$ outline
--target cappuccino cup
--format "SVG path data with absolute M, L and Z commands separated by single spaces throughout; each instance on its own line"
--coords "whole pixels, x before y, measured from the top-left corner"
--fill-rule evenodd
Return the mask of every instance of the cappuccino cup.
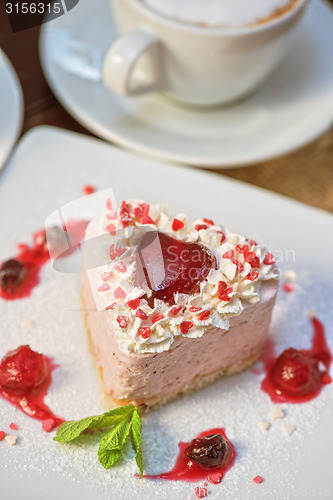
M 235 101 L 252 93 L 271 73 L 278 65 L 289 48 L 295 28 L 305 11 L 307 0 L 111 0 L 111 7 L 120 35 L 106 53 L 103 64 L 103 83 L 111 90 L 121 95 L 136 96 L 157 91 L 186 104 L 201 106 L 223 105 Z

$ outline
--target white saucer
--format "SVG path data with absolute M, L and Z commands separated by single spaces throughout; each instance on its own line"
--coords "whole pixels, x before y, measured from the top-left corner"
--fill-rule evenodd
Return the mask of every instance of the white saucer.
M 23 121 L 23 97 L 21 87 L 17 76 L 12 65 L 4 52 L 0 48 L 0 169 L 3 167 L 20 133 Z
M 252 97 L 231 107 L 212 111 L 198 111 L 179 106 L 166 98 L 158 95 L 135 98 L 123 98 L 105 89 L 100 79 L 102 57 L 117 34 L 112 20 L 108 0 L 82 0 L 72 11 L 42 26 L 40 49 L 42 65 L 49 84 L 64 107 L 86 128 L 101 137 L 135 151 L 168 160 L 204 167 L 233 167 L 253 164 L 291 151 L 306 144 L 321 134 L 330 126 L 333 116 L 333 61 L 331 49 L 333 45 L 333 10 L 321 0 L 313 0 L 299 29 L 292 49 L 278 70 Z

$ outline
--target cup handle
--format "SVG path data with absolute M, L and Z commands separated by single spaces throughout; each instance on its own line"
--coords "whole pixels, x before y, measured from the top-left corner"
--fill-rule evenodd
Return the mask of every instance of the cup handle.
M 150 92 L 156 90 L 160 87 L 162 68 L 161 59 L 161 45 L 155 34 L 143 29 L 137 29 L 127 33 L 119 38 L 111 45 L 104 59 L 102 73 L 103 83 L 111 90 L 121 95 L 130 96 L 138 95 Z

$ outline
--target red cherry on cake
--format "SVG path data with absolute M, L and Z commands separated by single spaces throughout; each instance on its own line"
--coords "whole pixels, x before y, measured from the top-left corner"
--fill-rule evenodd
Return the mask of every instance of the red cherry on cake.
M 200 283 L 207 278 L 209 271 L 217 267 L 216 259 L 212 252 L 207 248 L 200 244 L 181 241 L 160 232 L 152 231 L 144 235 L 140 241 L 136 250 L 135 258 L 136 262 L 136 273 L 134 281 L 135 286 L 143 287 L 147 287 L 153 292 L 149 300 L 159 299 L 171 302 L 176 292 L 190 294 L 198 292 Z
M 272 371 L 272 377 L 277 387 L 277 388 L 290 395 L 306 395 L 311 393 L 317 389 L 320 384 L 321 379 L 321 375 L 319 370 L 317 361 L 313 358 L 302 352 L 293 348 L 289 348 L 280 354 L 280 355 L 275 362 Z
M 19 261 L 15 259 L 11 259 L 6 261 L 1 265 L 0 270 L 0 285 L 3 290 L 8 293 L 14 293 L 18 288 L 22 282 L 24 278 L 25 274 L 25 269 L 23 265 Z
M 185 450 L 185 455 L 202 468 L 211 469 L 221 466 L 228 458 L 228 444 L 221 434 L 212 434 L 192 440 Z
M 44 356 L 34 351 L 27 345 L 24 345 L 17 348 L 16 350 L 9 353 L 1 360 L 0 367 L 0 386 L 7 391 L 18 393 L 27 393 L 39 387 L 44 382 L 48 375 L 48 368 Z

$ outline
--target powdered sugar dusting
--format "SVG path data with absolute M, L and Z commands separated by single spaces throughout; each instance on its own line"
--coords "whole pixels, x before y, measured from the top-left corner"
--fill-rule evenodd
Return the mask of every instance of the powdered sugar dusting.
M 312 330 L 307 313 L 312 307 L 324 325 L 329 345 L 333 348 L 333 289 L 330 264 L 331 237 L 328 216 L 287 201 L 224 178 L 147 161 L 85 138 L 43 129 L 28 138 L 2 176 L 0 186 L 2 208 L 0 212 L 2 241 L 0 259 L 11 257 L 18 241 L 29 241 L 30 235 L 42 225 L 47 212 L 76 196 L 83 185 L 94 181 L 98 172 L 98 184 L 108 186 L 112 181 L 122 197 L 134 195 L 138 188 L 140 178 L 151 179 L 151 183 L 140 182 L 140 193 L 157 201 L 164 200 L 199 217 L 205 208 L 220 220 L 224 220 L 255 238 L 265 238 L 276 249 L 296 249 L 296 262 L 286 262 L 285 269 L 294 269 L 298 276 L 294 294 L 279 293 L 271 331 L 278 353 L 292 345 L 299 349 L 309 347 Z M 268 418 L 274 407 L 268 396 L 259 389 L 262 376 L 247 372 L 218 382 L 186 398 L 180 399 L 143 418 L 143 441 L 146 472 L 153 474 L 168 470 L 174 465 L 179 440 L 188 441 L 206 429 L 222 425 L 237 449 L 238 457 L 235 465 L 219 485 L 210 485 L 208 498 L 241 500 L 331 498 L 333 490 L 331 471 L 319 472 L 327 464 L 331 470 L 333 390 L 332 384 L 325 386 L 317 399 L 303 405 L 281 404 L 286 418 L 274 422 L 266 433 L 256 427 L 259 420 Z M 133 477 L 137 469 L 130 453 L 128 462 L 106 472 L 97 461 L 97 444 L 93 437 L 87 436 L 89 444 L 61 445 L 53 441 L 54 432 L 45 433 L 39 422 L 29 419 L 4 400 L 0 400 L 2 431 L 12 421 L 19 427 L 17 444 L 11 448 L 3 439 L 0 444 L 1 498 L 52 500 L 79 498 L 86 500 L 141 499 L 150 500 L 191 499 L 195 485 L 183 483 L 154 482 Z M 59 366 L 53 373 L 53 382 L 45 402 L 58 414 L 68 419 L 76 419 L 103 412 L 96 378 L 86 339 L 79 298 L 80 280 L 75 276 L 56 273 L 49 262 L 41 272 L 41 282 L 30 298 L 14 302 L 0 302 L 1 314 L 0 357 L 19 345 L 29 343 L 31 348 L 52 357 Z M 282 429 L 287 423 L 297 428 L 291 436 L 284 436 Z M 33 329 L 23 329 L 20 323 L 27 318 L 33 321 Z M 265 480 L 260 486 L 251 481 L 258 474 Z M 320 250 L 324 258 L 317 258 L 318 241 L 324 242 Z M 68 172 L 72 172 L 71 182 L 65 182 Z M 46 195 L 42 198 L 36 195 L 37 188 Z M 124 177 L 131 179 L 130 186 L 124 184 Z M 185 181 L 190 195 L 184 196 Z M 179 176 L 180 184 L 174 183 L 174 176 Z M 78 150 L 83 161 L 77 161 Z M 152 183 L 157 192 L 151 193 Z
M 331 386 L 326 386 L 316 400 L 301 405 L 279 404 L 285 415 L 283 420 L 270 420 L 271 426 L 268 432 L 262 432 L 258 427 L 258 421 L 265 417 L 268 421 L 276 407 L 260 389 L 261 376 L 248 372 L 221 381 L 184 399 L 180 399 L 144 417 L 143 436 L 144 458 L 147 473 L 156 474 L 171 468 L 177 455 L 177 442 L 190 440 L 200 432 L 218 425 L 223 425 L 236 448 L 238 456 L 235 466 L 223 479 L 223 484 L 210 486 L 213 495 L 223 495 L 234 498 L 252 498 L 255 485 L 251 480 L 259 473 L 266 479 L 262 485 L 273 499 L 279 495 L 278 483 L 274 480 L 274 472 L 282 470 L 285 488 L 292 493 L 298 466 L 309 438 L 317 432 L 319 418 L 332 419 L 333 396 Z M 1 356 L 11 347 L 15 347 L 28 337 L 32 347 L 52 356 L 59 366 L 54 372 L 54 380 L 46 400 L 55 411 L 69 419 L 76 419 L 103 411 L 82 321 L 78 293 L 80 280 L 61 274 L 54 274 L 49 266 L 43 270 L 42 284 L 36 291 L 38 297 L 19 304 L 18 308 L 13 308 L 12 304 L 4 303 L 5 314 L 12 326 L 6 338 L 1 337 Z M 16 467 L 18 451 L 22 465 L 19 474 L 23 481 L 27 474 L 55 474 L 68 479 L 69 483 L 81 484 L 98 493 L 100 499 L 108 498 L 111 486 L 114 495 L 121 494 L 126 483 L 126 498 L 136 498 L 141 495 L 148 499 L 188 496 L 191 486 L 185 483 L 160 483 L 133 478 L 137 469 L 130 449 L 120 465 L 106 472 L 97 461 L 98 440 L 101 435 L 81 437 L 75 445 L 61 445 L 52 441 L 54 432 L 45 433 L 38 422 L 30 420 L 4 401 L 0 401 L 3 421 L 15 422 L 20 430 L 16 447 L 3 446 L 2 455 L 9 468 Z M 305 336 L 310 341 L 312 330 L 306 314 L 310 305 L 305 298 L 308 288 L 314 290 L 318 298 L 328 284 L 315 282 L 311 276 L 299 276 L 302 294 L 280 295 L 274 317 L 272 334 L 276 340 L 278 351 L 290 346 L 305 347 Z M 333 344 L 332 314 L 319 301 L 316 305 L 317 313 L 326 326 L 328 341 Z M 34 314 L 34 332 L 22 332 L 21 321 L 38 302 L 38 320 Z M 284 425 L 296 426 L 298 431 L 289 436 L 284 436 Z M 55 290 L 46 296 L 42 290 L 52 278 Z M 43 459 L 46 455 L 53 458 L 46 463 Z

